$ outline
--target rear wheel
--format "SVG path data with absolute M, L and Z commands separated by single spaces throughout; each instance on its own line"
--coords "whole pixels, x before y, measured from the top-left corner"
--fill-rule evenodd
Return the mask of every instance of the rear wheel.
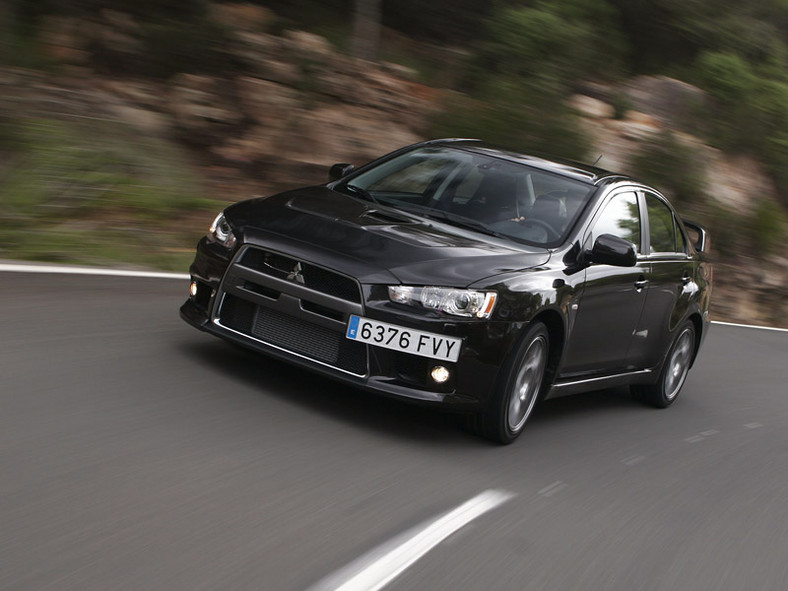
M 549 348 L 549 334 L 544 324 L 537 322 L 529 327 L 514 357 L 507 363 L 505 376 L 497 385 L 491 405 L 481 417 L 481 425 L 484 436 L 499 443 L 508 444 L 518 437 L 532 413 L 543 386 L 544 373 L 548 358 Z
M 670 348 L 659 378 L 655 384 L 633 386 L 633 392 L 646 403 L 659 408 L 664 408 L 672 404 L 677 397 L 685 381 L 689 371 L 695 346 L 695 332 L 694 325 L 688 320 L 677 330 L 677 335 Z

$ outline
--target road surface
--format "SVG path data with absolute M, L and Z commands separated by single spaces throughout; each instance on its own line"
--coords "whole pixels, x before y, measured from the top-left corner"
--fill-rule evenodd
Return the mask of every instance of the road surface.
M 352 577 L 390 568 L 379 588 L 402 590 L 785 590 L 788 581 L 788 333 L 715 325 L 676 405 L 661 411 L 641 406 L 620 389 L 542 403 L 518 442 L 501 448 L 465 433 L 451 416 L 378 398 L 240 349 L 190 328 L 177 317 L 187 282 L 163 278 L 106 277 L 0 272 L 0 590 L 285 590 L 375 588 Z M 453 529 L 446 530 L 397 572 L 386 565 L 391 548 L 413 550 L 428 527 L 438 528 L 467 502 L 484 494 L 499 495 L 497 501 Z

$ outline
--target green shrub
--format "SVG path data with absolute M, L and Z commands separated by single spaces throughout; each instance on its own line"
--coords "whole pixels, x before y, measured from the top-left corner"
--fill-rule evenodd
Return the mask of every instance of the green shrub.
M 750 239 L 755 250 L 758 255 L 767 255 L 776 251 L 778 246 L 785 243 L 786 236 L 784 214 L 778 205 L 772 201 L 766 200 L 760 202 L 753 213 L 749 222 Z
M 182 72 L 192 72 L 223 73 L 232 67 L 232 61 L 225 49 L 228 43 L 226 31 L 220 26 L 205 19 L 198 19 L 190 23 L 183 23 L 177 21 L 147 24 L 143 29 L 143 38 L 146 50 L 146 62 L 149 76 L 166 77 Z
M 738 253 L 740 247 L 743 243 L 742 226 L 739 216 L 729 209 L 717 204 L 713 204 L 698 216 L 699 221 L 705 226 L 709 233 L 712 251 L 724 258 L 732 258 Z
M 502 147 L 527 153 L 578 160 L 585 160 L 589 151 L 589 143 L 578 127 L 576 116 L 558 99 L 548 101 L 511 90 L 501 90 L 497 100 L 474 99 L 466 97 L 455 98 L 440 113 L 433 117 L 428 133 L 431 137 L 463 137 L 478 138 Z
M 746 61 L 737 55 L 731 53 L 709 52 L 703 52 L 696 61 L 695 70 L 701 84 L 716 99 L 725 105 L 736 105 L 746 98 L 750 96 L 757 82 L 757 78 L 752 72 L 752 66 Z
M 626 113 L 633 108 L 633 104 L 626 92 L 620 90 L 615 92 L 611 98 L 611 104 L 614 109 L 614 119 L 619 120 L 624 119 Z
M 142 22 L 137 39 L 140 49 L 134 52 L 123 51 L 113 46 L 105 45 L 95 45 L 91 48 L 95 64 L 101 71 L 159 78 L 167 78 L 182 72 L 195 73 L 223 74 L 236 68 L 235 61 L 226 49 L 229 42 L 225 28 L 204 18 L 197 18 L 190 22 L 171 20 L 164 20 L 156 22 Z
M 39 17 L 34 13 L 28 16 L 21 14 L 15 14 L 7 8 L 0 8 L 0 65 L 33 69 L 48 69 L 53 65 L 51 59 L 44 54 L 38 40 L 35 21 Z
M 788 86 L 784 71 L 777 73 L 771 68 L 750 62 L 739 55 L 731 53 L 707 52 L 700 55 L 695 64 L 695 73 L 701 85 L 710 92 L 717 104 L 706 116 L 709 142 L 727 151 L 752 154 L 765 163 L 786 203 L 788 203 L 788 129 Z
M 208 4 L 205 0 L 114 0 L 110 3 L 105 0 L 11 0 L 8 4 L 18 20 L 24 23 L 30 23 L 34 24 L 46 15 L 55 13 L 73 16 L 95 15 L 103 9 L 109 8 L 116 11 L 130 14 L 136 18 L 155 20 L 170 18 L 188 20 L 194 17 L 204 15 Z
M 784 131 L 780 130 L 767 139 L 766 144 L 766 149 L 763 156 L 771 175 L 774 180 L 782 199 L 783 204 L 788 208 L 788 131 Z
M 579 77 L 596 76 L 606 78 L 618 71 L 625 51 L 624 44 L 617 25 L 618 12 L 604 0 L 585 2 L 577 0 L 565 0 L 561 2 L 537 2 L 531 6 L 505 6 L 495 11 L 487 23 L 489 40 L 481 51 L 483 68 L 496 74 L 518 77 L 548 76 L 570 85 Z
M 703 203 L 705 196 L 703 188 L 705 173 L 704 167 L 691 148 L 680 143 L 670 131 L 661 134 L 651 141 L 644 144 L 640 151 L 636 154 L 630 164 L 633 176 L 653 185 L 668 195 L 674 203 L 686 205 Z

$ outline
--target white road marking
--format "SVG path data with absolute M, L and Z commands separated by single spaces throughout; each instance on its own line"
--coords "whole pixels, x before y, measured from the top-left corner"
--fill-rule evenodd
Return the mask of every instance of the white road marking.
M 627 466 L 631 466 L 641 462 L 645 459 L 645 456 L 639 455 L 632 455 L 620 461 Z
M 487 490 L 440 517 L 410 530 L 366 554 L 311 587 L 307 591 L 376 591 L 380 590 L 445 539 L 478 517 L 515 497 L 514 493 L 498 490 Z
M 782 328 L 763 326 L 734 323 L 718 321 L 712 321 L 712 324 L 743 328 L 750 328 L 766 330 L 784 332 L 788 332 L 788 329 Z
M 539 496 L 549 497 L 563 490 L 567 486 L 564 482 L 559 480 L 538 491 Z
M 684 439 L 690 443 L 696 443 L 701 441 L 707 438 L 720 433 L 720 431 L 715 429 L 709 429 L 700 433 Z
M 156 272 L 124 270 L 98 267 L 84 267 L 56 265 L 14 264 L 0 263 L 0 272 L 10 272 L 54 274 L 94 275 L 101 276 L 112 276 L 188 280 L 191 278 L 188 274 Z
M 743 426 L 748 429 L 754 429 L 759 428 L 763 426 L 761 423 L 756 422 L 752 422 L 750 423 L 744 424 Z

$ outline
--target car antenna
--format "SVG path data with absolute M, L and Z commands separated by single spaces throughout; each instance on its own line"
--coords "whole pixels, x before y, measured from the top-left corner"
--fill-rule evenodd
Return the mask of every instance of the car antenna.
M 592 165 L 592 166 L 596 166 L 600 161 L 603 157 L 603 154 L 600 154 L 597 159 L 596 159 Z

